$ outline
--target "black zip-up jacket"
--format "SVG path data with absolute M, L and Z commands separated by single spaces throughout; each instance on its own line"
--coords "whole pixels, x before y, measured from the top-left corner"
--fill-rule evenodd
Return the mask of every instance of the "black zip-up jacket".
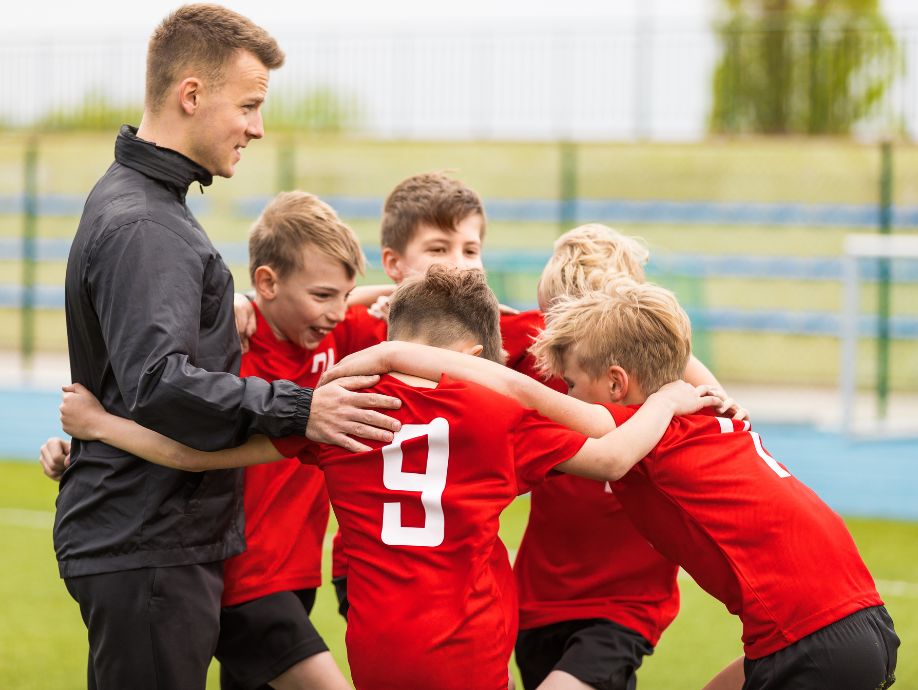
M 135 129 L 124 126 L 115 143 L 115 161 L 89 194 L 69 256 L 66 274 L 66 314 L 72 379 L 86 386 L 111 413 L 133 420 L 202 451 L 237 446 L 255 431 L 276 437 L 304 433 L 313 392 L 283 380 L 269 384 L 258 378 L 238 379 L 241 353 L 233 315 L 233 281 L 228 268 L 184 202 L 191 183 L 209 184 L 213 179 L 206 170 L 183 155 L 137 138 Z M 157 466 L 100 442 L 73 442 L 70 465 L 61 478 L 53 538 L 62 578 L 139 568 L 213 562 L 245 550 L 241 469 L 192 473 Z

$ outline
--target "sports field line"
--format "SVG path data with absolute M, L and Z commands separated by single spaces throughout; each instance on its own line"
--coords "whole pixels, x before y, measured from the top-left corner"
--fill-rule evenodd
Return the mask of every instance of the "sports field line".
M 22 527 L 51 530 L 54 522 L 54 511 L 0 508 L 0 526 Z M 918 599 L 918 582 L 914 582 L 894 580 L 876 580 L 876 585 L 883 595 Z M 323 545 L 325 551 L 330 551 L 332 546 L 332 535 L 326 534 Z M 679 574 L 679 579 L 691 579 L 681 568 Z M 516 549 L 508 549 L 511 560 L 516 557 Z

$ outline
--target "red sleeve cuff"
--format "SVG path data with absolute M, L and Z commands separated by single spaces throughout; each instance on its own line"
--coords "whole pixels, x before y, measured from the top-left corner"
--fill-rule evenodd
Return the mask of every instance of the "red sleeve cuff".
M 280 438 L 271 438 L 270 440 L 279 453 L 288 458 L 296 458 L 303 462 L 314 464 L 316 458 L 318 447 L 315 443 L 304 436 L 289 436 Z

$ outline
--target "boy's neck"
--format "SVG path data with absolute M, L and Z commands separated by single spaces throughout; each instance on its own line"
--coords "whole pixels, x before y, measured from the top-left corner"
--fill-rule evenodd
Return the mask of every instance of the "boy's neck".
M 389 375 L 410 386 L 417 388 L 436 388 L 439 383 L 428 379 L 398 372 L 390 372 Z

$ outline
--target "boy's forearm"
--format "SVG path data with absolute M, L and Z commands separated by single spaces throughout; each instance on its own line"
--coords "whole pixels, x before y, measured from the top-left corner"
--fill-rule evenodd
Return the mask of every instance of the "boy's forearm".
M 600 437 L 615 427 L 614 418 L 604 409 L 557 392 L 530 377 L 490 361 L 456 352 L 409 343 L 389 343 L 393 346 L 388 357 L 388 363 L 396 370 L 434 380 L 445 374 L 453 378 L 470 381 L 517 400 L 522 405 L 536 410 L 541 414 L 580 433 Z
M 600 438 L 588 439 L 579 453 L 569 461 L 558 466 L 558 470 L 602 481 L 614 482 L 622 477 L 651 452 L 666 431 L 672 419 L 674 410 L 668 399 L 651 396 L 629 420 Z
M 149 462 L 170 468 L 193 472 L 241 467 L 277 460 L 282 457 L 267 437 L 260 435 L 254 436 L 241 446 L 214 452 L 198 451 L 132 421 L 112 415 L 106 415 L 99 425 L 98 439 L 103 442 L 126 451 Z
M 712 372 L 699 360 L 693 355 L 691 355 L 684 373 L 683 379 L 693 385 L 711 385 L 720 387 L 720 384 Z

